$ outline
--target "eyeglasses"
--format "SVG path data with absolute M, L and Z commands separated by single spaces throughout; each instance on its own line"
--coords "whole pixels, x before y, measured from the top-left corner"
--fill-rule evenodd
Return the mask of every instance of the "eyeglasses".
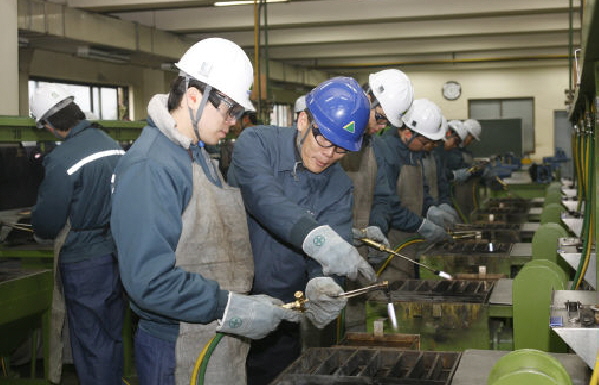
M 232 119 L 239 120 L 244 112 L 245 108 L 227 96 L 216 90 L 212 89 L 209 94 L 209 100 L 217 110 L 223 102 L 227 107 L 227 119 Z
M 388 119 L 387 115 L 378 113 L 375 113 L 375 120 L 377 121 L 381 120 L 382 121 L 388 121 Z
M 413 140 L 414 140 L 418 139 L 423 146 L 427 145 L 428 144 L 434 144 L 435 141 L 426 137 L 418 132 L 412 131 L 414 134 Z
M 329 148 L 334 147 L 334 152 L 338 154 L 344 154 L 350 151 L 339 146 L 335 145 L 325 138 L 319 130 L 318 127 L 314 126 L 314 124 L 311 124 L 311 130 L 314 137 L 318 145 L 325 148 Z

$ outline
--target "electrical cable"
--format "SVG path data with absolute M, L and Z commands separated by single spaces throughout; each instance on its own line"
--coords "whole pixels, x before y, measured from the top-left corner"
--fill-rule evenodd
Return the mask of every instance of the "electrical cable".
M 404 248 L 413 244 L 419 243 L 425 241 L 425 239 L 420 237 L 410 237 L 403 242 L 394 249 L 395 252 L 399 252 Z M 380 276 L 395 256 L 395 254 L 389 254 L 389 255 L 385 261 L 376 273 L 377 276 Z
M 599 353 L 598 351 L 596 358 L 595 364 L 593 370 L 593 372 L 589 382 L 589 385 L 599 385 Z
M 581 254 L 581 259 L 577 268 L 571 289 L 575 290 L 580 288 L 584 279 L 591 257 L 591 251 L 595 236 L 595 215 L 592 209 L 592 203 L 590 201 L 594 195 L 592 190 L 595 180 L 595 175 L 593 169 L 594 165 L 591 161 L 595 156 L 594 152 L 595 140 L 593 133 L 589 132 L 586 142 L 586 150 L 584 154 L 585 175 L 583 177 L 586 189 L 586 194 L 587 200 L 585 205 L 586 209 L 583 218 L 583 227 L 581 235 L 583 239 L 583 251 Z
M 224 335 L 224 333 L 219 333 L 217 332 L 215 336 L 211 338 L 201 351 L 195 363 L 192 373 L 190 381 L 190 385 L 204 385 L 204 379 L 208 364 L 210 358 L 214 350 Z

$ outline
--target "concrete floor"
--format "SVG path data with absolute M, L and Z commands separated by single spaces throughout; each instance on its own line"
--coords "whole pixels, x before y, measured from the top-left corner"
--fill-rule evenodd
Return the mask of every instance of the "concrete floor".
M 79 381 L 74 366 L 71 364 L 64 364 L 63 368 L 61 381 L 59 385 L 79 385 Z M 9 378 L 16 378 L 25 379 L 30 377 L 30 364 L 23 364 L 25 365 L 11 366 L 9 374 Z M 43 376 L 42 372 L 43 362 L 40 358 L 36 364 L 36 374 L 37 378 L 42 378 Z M 132 385 L 139 385 L 136 376 L 132 376 L 125 378 L 125 384 Z M 2 382 L 2 376 L 0 373 L 0 382 Z

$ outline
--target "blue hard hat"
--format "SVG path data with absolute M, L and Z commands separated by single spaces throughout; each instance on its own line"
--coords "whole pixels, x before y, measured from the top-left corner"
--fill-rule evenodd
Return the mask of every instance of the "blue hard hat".
M 314 88 L 306 97 L 306 105 L 323 136 L 333 144 L 341 147 L 350 151 L 359 151 L 361 147 L 364 131 L 368 123 L 370 112 L 370 105 L 367 97 L 363 90 L 354 78 L 348 77 L 333 77 Z

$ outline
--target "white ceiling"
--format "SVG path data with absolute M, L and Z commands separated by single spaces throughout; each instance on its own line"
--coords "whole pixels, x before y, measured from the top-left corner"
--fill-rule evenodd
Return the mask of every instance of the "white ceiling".
M 435 69 L 442 70 L 515 66 L 563 65 L 567 63 L 571 49 L 580 47 L 580 0 L 299 0 L 292 0 L 285 3 L 271 3 L 262 7 L 262 45 L 268 40 L 268 48 L 262 50 L 262 57 L 268 56 L 269 60 L 340 74 L 356 75 L 360 72 L 387 67 L 403 68 L 410 71 Z M 236 42 L 253 56 L 254 40 L 254 6 L 213 7 L 213 0 L 51 0 L 56 3 L 91 12 L 96 12 L 174 33 L 191 42 L 210 36 L 218 36 L 228 38 Z M 267 28 L 264 19 L 266 9 Z M 571 22 L 574 33 L 570 33 Z

